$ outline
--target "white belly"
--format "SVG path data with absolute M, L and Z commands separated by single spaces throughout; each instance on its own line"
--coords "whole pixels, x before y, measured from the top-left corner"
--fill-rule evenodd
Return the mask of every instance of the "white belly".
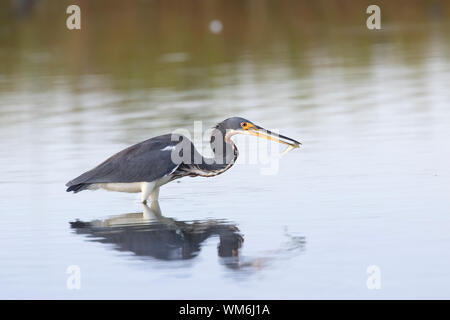
M 101 188 L 110 191 L 122 192 L 133 193 L 137 193 L 142 191 L 142 187 L 145 182 L 134 182 L 132 183 L 100 183 L 92 185 L 92 189 L 96 189 Z
M 159 196 L 159 187 L 165 184 L 170 181 L 170 176 L 166 176 L 162 178 L 151 182 L 143 182 L 121 183 L 98 183 L 90 185 L 89 189 L 93 190 L 101 188 L 110 191 L 122 192 L 133 193 L 137 193 L 142 192 L 142 202 L 146 202 L 149 195 L 152 201 L 157 201 Z

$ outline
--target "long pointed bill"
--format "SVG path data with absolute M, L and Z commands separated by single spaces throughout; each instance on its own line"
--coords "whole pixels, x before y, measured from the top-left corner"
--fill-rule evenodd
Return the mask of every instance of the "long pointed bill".
M 265 138 L 269 140 L 275 141 L 279 143 L 285 144 L 293 148 L 298 148 L 302 144 L 301 143 L 295 140 L 282 135 L 277 134 L 270 131 L 259 126 L 254 126 L 250 127 L 246 132 L 251 135 L 252 135 Z

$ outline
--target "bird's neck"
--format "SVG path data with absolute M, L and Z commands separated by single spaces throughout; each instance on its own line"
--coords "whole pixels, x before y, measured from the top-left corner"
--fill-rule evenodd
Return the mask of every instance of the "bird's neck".
M 230 132 L 226 132 L 216 128 L 213 132 L 211 138 L 210 144 L 214 154 L 214 158 L 203 158 L 202 164 L 198 165 L 198 169 L 203 173 L 199 173 L 199 175 L 206 176 L 213 176 L 221 173 L 229 169 L 235 162 L 238 156 L 238 150 L 236 146 L 230 138 L 236 133 Z

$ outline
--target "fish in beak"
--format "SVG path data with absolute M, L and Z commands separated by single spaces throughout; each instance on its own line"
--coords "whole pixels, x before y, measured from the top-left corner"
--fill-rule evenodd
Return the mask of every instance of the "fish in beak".
M 253 135 L 259 137 L 265 138 L 269 140 L 275 141 L 279 143 L 287 145 L 291 148 L 288 149 L 299 148 L 301 144 L 301 143 L 295 140 L 290 138 L 270 131 L 261 127 L 248 122 L 241 124 L 245 134 Z

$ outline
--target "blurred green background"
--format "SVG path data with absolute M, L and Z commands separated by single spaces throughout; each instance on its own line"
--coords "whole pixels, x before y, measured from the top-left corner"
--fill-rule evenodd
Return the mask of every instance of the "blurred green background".
M 382 9 L 382 29 L 389 32 L 368 31 L 366 27 L 366 8 L 375 1 L 349 0 L 291 1 L 257 0 L 237 0 L 135 1 L 102 0 L 90 1 L 13 0 L 0 2 L 0 59 L 1 91 L 7 91 L 39 77 L 39 83 L 26 84 L 28 89 L 40 90 L 44 86 L 55 86 L 55 76 L 70 77 L 70 86 L 74 91 L 81 88 L 80 75 L 105 75 L 112 89 L 121 90 L 167 87 L 177 89 L 215 87 L 221 85 L 221 75 L 236 72 L 238 62 L 249 57 L 258 64 L 257 77 L 271 77 L 269 65 L 282 61 L 288 63 L 292 77 L 307 77 L 314 67 L 313 50 L 320 50 L 324 57 L 331 57 L 343 66 L 370 64 L 374 57 L 372 47 L 378 43 L 396 42 L 399 63 L 420 65 L 433 29 L 438 28 L 446 44 L 446 50 L 450 49 L 448 40 L 450 8 L 450 1 L 419 0 L 376 1 Z M 66 27 L 66 7 L 71 4 L 79 4 L 82 16 L 82 31 L 69 31 Z M 208 28 L 212 20 L 219 20 L 224 28 L 217 35 Z M 11 77 L 17 78 L 12 81 L 4 80 Z

